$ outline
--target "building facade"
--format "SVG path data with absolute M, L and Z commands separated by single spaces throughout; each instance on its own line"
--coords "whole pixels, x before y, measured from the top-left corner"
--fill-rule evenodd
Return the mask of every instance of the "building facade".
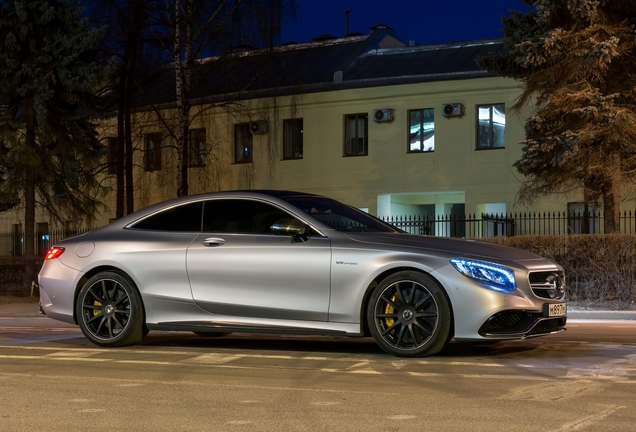
M 228 60 L 210 59 L 201 62 L 196 75 L 189 141 L 189 193 L 238 189 L 288 189 L 330 196 L 381 217 L 412 216 L 432 218 L 451 215 L 501 214 L 526 211 L 566 211 L 581 205 L 582 194 L 544 199 L 528 210 L 514 203 L 523 178 L 512 165 L 521 155 L 526 113 L 516 113 L 511 109 L 520 93 L 519 82 L 486 73 L 478 68 L 474 60 L 502 47 L 500 41 L 488 40 L 426 46 L 400 41 L 390 28 L 381 25 L 367 35 L 282 46 L 272 52 L 246 51 L 235 54 L 229 67 Z M 176 124 L 174 105 L 174 79 L 167 70 L 164 77 L 145 89 L 149 99 L 139 103 L 133 118 L 135 209 L 176 196 L 176 156 L 171 126 Z M 110 169 L 102 181 L 113 191 L 104 201 L 105 210 L 92 221 L 68 220 L 65 226 L 40 212 L 40 230 L 103 226 L 115 217 L 115 178 Z M 0 214 L 0 231 L 18 230 L 22 215 L 20 208 Z M 116 117 L 102 123 L 100 133 L 104 143 L 113 151 L 117 136 Z M 462 236 L 462 230 L 443 234 Z M 626 210 L 634 205 L 625 199 Z

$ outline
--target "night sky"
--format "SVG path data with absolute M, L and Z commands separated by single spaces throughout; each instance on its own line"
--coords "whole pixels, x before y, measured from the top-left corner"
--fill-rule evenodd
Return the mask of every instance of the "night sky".
M 283 25 L 281 42 L 295 41 L 300 42 L 310 41 L 314 37 L 325 34 L 329 34 L 340 37 L 346 34 L 346 19 L 345 10 L 350 8 L 349 23 L 349 32 L 357 31 L 364 34 L 369 33 L 369 28 L 379 23 L 388 24 L 405 41 L 414 40 L 419 44 L 426 44 L 495 37 L 501 37 L 501 15 L 508 15 L 507 9 L 526 10 L 527 6 L 522 4 L 520 0 L 445 0 L 440 1 L 418 0 L 297 0 L 298 7 L 297 20 Z

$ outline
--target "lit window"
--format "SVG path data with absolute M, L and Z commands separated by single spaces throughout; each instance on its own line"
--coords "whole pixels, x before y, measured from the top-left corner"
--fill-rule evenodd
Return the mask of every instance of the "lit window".
M 368 114 L 363 114 L 349 115 L 345 116 L 345 156 L 361 156 L 368 155 Z
M 283 159 L 303 159 L 303 118 L 298 119 L 289 119 L 283 121 Z
M 433 152 L 435 147 L 434 126 L 434 109 L 409 110 L 409 143 L 408 152 Z
M 477 149 L 484 149 L 505 148 L 505 104 L 495 104 L 493 105 L 482 105 L 477 107 L 478 124 L 477 135 Z
M 252 162 L 252 135 L 250 131 L 250 126 L 249 122 L 244 124 L 237 124 L 234 128 L 235 148 L 234 163 L 247 163 Z

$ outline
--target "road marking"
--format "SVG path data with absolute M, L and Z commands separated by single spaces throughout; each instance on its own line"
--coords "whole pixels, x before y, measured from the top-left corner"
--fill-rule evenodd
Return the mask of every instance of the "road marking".
M 377 397 L 385 397 L 402 396 L 402 394 L 397 392 L 388 392 L 379 390 L 369 391 L 354 391 L 350 390 L 298 387 L 267 386 L 232 384 L 224 384 L 216 382 L 188 381 L 143 380 L 123 380 L 120 378 L 113 378 L 93 376 L 90 382 L 114 382 L 118 383 L 125 381 L 130 383 L 147 384 L 159 384 L 171 386 L 179 385 L 182 386 L 192 386 L 228 388 L 262 390 L 288 392 L 292 391 L 299 392 L 324 393 L 329 394 L 350 394 L 371 395 Z M 34 374 L 16 373 L 4 373 L 0 372 L 0 377 L 18 378 L 35 378 L 41 380 L 60 380 L 67 381 L 72 380 L 84 383 L 86 378 L 77 376 L 67 375 Z
M 421 360 L 416 363 L 424 365 L 443 365 L 462 366 L 466 366 L 489 367 L 506 367 L 506 365 L 498 363 L 492 363 L 470 362 L 458 362 L 450 361 L 452 362 L 436 361 L 429 361 L 427 360 L 423 361 Z
M 177 365 L 180 363 L 172 362 L 151 361 L 137 360 L 116 360 L 115 363 L 132 364 L 142 364 L 163 365 Z
M 182 362 L 190 363 L 207 364 L 211 365 L 227 363 L 241 358 L 244 356 L 238 355 L 227 356 L 216 354 L 206 354 L 202 355 L 188 359 L 182 360 Z
M 553 381 L 555 378 L 534 377 L 530 376 L 510 375 L 503 375 L 481 374 L 450 374 L 428 373 L 411 372 L 407 372 L 410 376 L 425 377 L 455 377 L 475 379 L 504 379 L 519 380 L 542 381 Z
M 608 416 L 621 409 L 626 408 L 625 406 L 611 406 L 597 414 L 588 416 L 582 418 L 566 424 L 559 428 L 549 432 L 566 432 L 580 430 L 591 426 L 598 423 L 602 420 Z
M 417 418 L 416 416 L 410 415 L 394 415 L 396 416 L 391 416 L 387 417 L 388 419 L 395 420 L 412 420 Z

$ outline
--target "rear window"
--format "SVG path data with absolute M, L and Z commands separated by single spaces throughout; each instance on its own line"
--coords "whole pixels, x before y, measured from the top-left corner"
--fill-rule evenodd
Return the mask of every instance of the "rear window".
M 194 202 L 173 207 L 153 214 L 134 224 L 131 228 L 147 230 L 191 232 L 201 232 L 201 227 L 203 202 Z

